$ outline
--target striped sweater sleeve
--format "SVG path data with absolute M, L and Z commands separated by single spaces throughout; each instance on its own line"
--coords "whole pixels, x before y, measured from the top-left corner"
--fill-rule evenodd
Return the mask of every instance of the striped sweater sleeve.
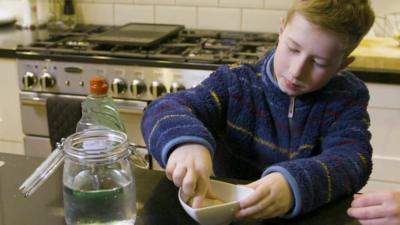
M 153 156 L 163 167 L 166 165 L 169 154 L 177 145 L 184 143 L 196 143 L 201 144 L 208 148 L 213 156 L 216 144 L 213 136 L 226 120 L 226 108 L 225 103 L 228 97 L 226 85 L 227 77 L 230 73 L 229 67 L 223 66 L 212 74 L 197 87 L 180 92 L 166 95 L 151 103 L 145 111 L 141 126 L 143 136 L 147 146 Z

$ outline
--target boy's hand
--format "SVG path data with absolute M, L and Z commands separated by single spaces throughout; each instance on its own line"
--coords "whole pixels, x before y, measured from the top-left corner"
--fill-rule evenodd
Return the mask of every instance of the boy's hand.
M 387 190 L 389 191 L 373 192 L 365 194 L 359 194 L 355 195 L 350 207 L 347 212 L 349 216 L 358 219 L 361 224 L 366 225 L 372 224 L 375 225 L 400 225 L 400 190 Z
M 289 211 L 292 207 L 293 203 L 293 197 L 291 189 L 288 183 L 282 174 L 276 172 L 267 175 L 256 181 L 245 186 L 255 189 L 255 191 L 248 197 L 244 199 L 240 202 L 240 211 L 236 214 L 236 218 L 241 219 L 264 219 L 271 218 L 283 215 Z
M 170 154 L 166 168 L 166 175 L 177 187 L 181 187 L 184 194 L 193 198 L 193 203 L 192 207 L 196 208 L 200 206 L 206 195 L 212 196 L 210 189 L 209 191 L 210 183 L 210 178 L 212 171 L 212 162 L 210 153 L 208 149 L 202 145 L 196 144 L 185 144 L 178 147 Z

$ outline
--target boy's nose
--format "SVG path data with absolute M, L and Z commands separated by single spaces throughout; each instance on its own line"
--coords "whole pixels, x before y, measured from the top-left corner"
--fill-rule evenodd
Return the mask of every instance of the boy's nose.
M 300 80 L 301 77 L 307 73 L 307 67 L 308 69 L 307 60 L 305 59 L 298 58 L 298 59 L 293 61 L 291 66 L 290 75 L 292 79 L 296 79 Z

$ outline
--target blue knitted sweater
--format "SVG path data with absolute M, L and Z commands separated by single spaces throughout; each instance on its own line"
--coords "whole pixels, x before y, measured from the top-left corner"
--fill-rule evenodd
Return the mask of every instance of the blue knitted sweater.
M 350 72 L 342 72 L 336 76 L 324 87 L 317 91 L 292 98 L 281 91 L 272 75 L 272 60 L 275 51 L 270 51 L 259 64 L 233 67 L 221 66 L 197 87 L 173 94 L 166 95 L 151 103 L 145 112 L 142 122 L 142 132 L 146 143 L 152 155 L 164 167 L 172 150 L 178 145 L 184 143 L 201 143 L 210 150 L 213 158 L 213 168 L 215 176 L 254 180 L 273 172 L 280 172 L 285 176 L 294 194 L 295 204 L 286 217 L 292 217 L 312 210 L 341 196 L 359 191 L 366 183 L 372 170 L 369 124 L 369 117 L 367 111 L 369 96 L 366 86 Z

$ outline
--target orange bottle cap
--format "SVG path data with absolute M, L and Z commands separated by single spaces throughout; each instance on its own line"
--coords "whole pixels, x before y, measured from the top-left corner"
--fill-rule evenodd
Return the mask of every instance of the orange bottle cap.
M 90 81 L 90 93 L 93 94 L 99 95 L 106 94 L 108 91 L 108 85 L 106 80 L 105 77 L 99 76 L 94 76 Z

